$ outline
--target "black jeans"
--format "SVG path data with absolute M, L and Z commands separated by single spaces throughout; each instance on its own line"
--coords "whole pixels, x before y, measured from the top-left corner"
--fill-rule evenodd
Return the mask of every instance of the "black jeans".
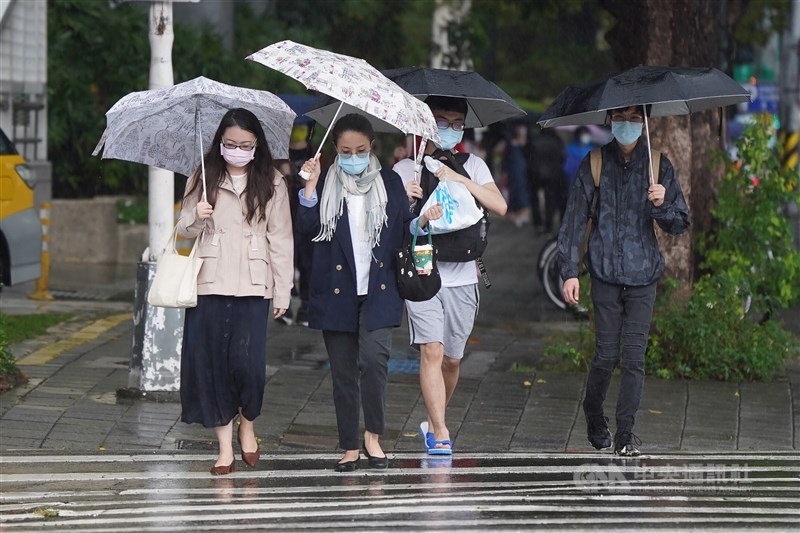
M 382 434 L 385 427 L 385 410 L 387 387 L 388 364 L 391 347 L 391 328 L 383 328 L 372 331 L 366 330 L 365 299 L 361 300 L 359 308 L 359 329 L 358 333 L 330 331 L 324 330 L 323 337 L 330 361 L 333 386 L 333 394 L 336 414 L 340 448 L 346 450 L 360 449 L 359 427 L 360 409 L 364 412 L 365 429 L 371 433 Z
M 596 352 L 591 364 L 583 406 L 586 417 L 603 416 L 603 405 L 614 369 L 618 363 L 622 373 L 616 411 L 616 432 L 631 431 L 635 422 L 635 416 L 641 401 L 644 382 L 644 360 L 656 291 L 656 284 L 636 287 L 608 284 L 593 277 L 591 292 L 595 315 L 596 343 Z

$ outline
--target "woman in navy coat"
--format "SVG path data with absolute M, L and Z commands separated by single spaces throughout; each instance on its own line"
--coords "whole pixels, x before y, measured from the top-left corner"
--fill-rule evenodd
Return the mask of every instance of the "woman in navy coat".
M 395 277 L 394 251 L 402 247 L 412 217 L 401 178 L 393 171 L 382 168 L 372 151 L 374 132 L 367 119 L 352 113 L 340 118 L 331 131 L 337 155 L 324 180 L 320 182 L 320 166 L 316 159 L 309 159 L 302 168 L 312 176 L 299 193 L 299 206 L 296 223 L 300 231 L 315 238 L 310 281 L 309 327 L 322 330 L 330 362 L 340 447 L 345 450 L 344 456 L 335 466 L 336 472 L 350 472 L 359 469 L 361 446 L 372 468 L 387 468 L 388 462 L 378 441 L 384 430 L 388 363 L 391 346 L 391 328 L 399 326 L 402 320 L 403 302 L 398 293 Z M 364 412 L 365 430 L 362 443 L 358 434 L 361 408 Z

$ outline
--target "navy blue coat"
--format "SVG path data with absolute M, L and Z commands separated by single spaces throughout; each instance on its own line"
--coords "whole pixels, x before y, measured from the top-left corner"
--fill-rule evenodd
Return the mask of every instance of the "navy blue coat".
M 309 327 L 316 329 L 345 332 L 357 332 L 359 325 L 355 264 L 347 210 L 345 205 L 331 241 L 314 242 L 309 294 Z M 404 304 L 398 293 L 396 281 L 396 266 L 394 252 L 403 246 L 404 239 L 409 233 L 409 222 L 413 218 L 401 178 L 392 170 L 382 169 L 381 174 L 387 193 L 387 222 L 381 232 L 379 243 L 373 250 L 366 304 L 367 329 L 371 331 L 382 328 L 400 326 Z M 312 238 L 320 231 L 319 201 L 314 207 L 299 206 L 295 223 L 300 232 Z M 323 182 L 321 178 L 317 187 L 317 196 L 321 197 Z

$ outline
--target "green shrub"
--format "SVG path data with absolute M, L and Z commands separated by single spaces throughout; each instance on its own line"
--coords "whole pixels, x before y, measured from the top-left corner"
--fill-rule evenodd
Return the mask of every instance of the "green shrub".
M 723 273 L 714 276 L 704 276 L 694 286 L 689 301 L 675 301 L 662 306 L 655 315 L 646 360 L 646 373 L 665 378 L 684 378 L 732 380 L 769 380 L 779 370 L 796 345 L 796 340 L 774 320 L 761 322 L 747 316 L 742 296 L 734 276 Z
M 120 224 L 148 224 L 148 200 L 144 197 L 133 199 L 128 199 L 117 201 L 117 222 Z
M 11 352 L 5 315 L 0 314 L 0 376 L 14 376 L 20 373 L 12 352 Z

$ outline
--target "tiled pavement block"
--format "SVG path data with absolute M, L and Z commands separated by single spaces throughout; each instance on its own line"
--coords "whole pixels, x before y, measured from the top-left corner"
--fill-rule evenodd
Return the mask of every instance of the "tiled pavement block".
M 4 442 L 7 434 L 13 438 L 30 439 L 35 439 L 41 441 L 45 439 L 50 432 L 51 427 L 33 429 L 23 428 L 5 428 L 6 424 L 4 422 L 3 434 L 0 438 L 0 442 Z
M 683 431 L 682 449 L 689 451 L 699 451 L 708 450 L 708 442 L 717 442 L 713 449 L 722 450 L 735 450 L 739 423 L 739 385 L 734 383 L 707 381 L 686 381 L 688 398 L 686 412 L 686 419 Z
M 529 443 L 536 443 L 532 448 L 539 449 L 562 450 L 566 449 L 579 407 L 583 389 L 583 378 L 577 374 L 542 372 L 531 378 L 530 395 L 521 416 L 510 446 L 511 449 L 526 449 Z
M 42 439 L 33 439 L 17 437 L 4 437 L 0 437 L 0 451 L 7 450 L 17 450 L 21 449 L 23 450 L 38 449 L 42 443 Z
M 483 348 L 478 350 L 471 350 L 464 358 L 460 366 L 460 378 L 480 378 L 487 374 L 496 360 L 497 352 L 483 350 Z
M 157 449 L 161 446 L 162 437 L 155 438 L 144 436 L 109 436 L 101 441 L 99 446 L 107 449 L 105 450 L 122 450 L 131 449 L 136 447 L 140 447 L 148 449 Z
M 98 432 L 109 432 L 115 425 L 117 421 L 109 420 L 101 420 L 87 419 L 68 417 L 62 417 L 53 425 L 53 429 L 57 429 L 66 431 L 70 431 L 70 428 L 76 428 L 89 431 Z
M 334 428 L 332 435 L 330 431 L 325 434 L 288 433 L 284 435 L 281 441 L 280 450 L 334 450 L 338 449 L 338 436 Z
M 684 381 L 676 380 L 669 380 L 647 379 L 645 383 L 643 398 L 636 420 L 635 433 L 643 442 L 643 448 L 652 451 L 657 449 L 680 450 L 685 418 L 687 397 L 687 386 Z
M 781 450 L 794 448 L 794 432 L 792 410 L 792 402 L 790 386 L 788 382 L 778 382 L 776 383 L 741 383 L 740 388 L 741 399 L 740 405 L 738 449 L 743 450 L 765 449 L 765 445 L 770 449 Z
M 6 421 L 17 421 L 46 422 L 53 423 L 63 415 L 64 410 L 59 408 L 46 408 L 44 409 L 23 405 L 14 406 L 6 411 L 2 417 L 1 423 L 5 429 L 6 425 Z

